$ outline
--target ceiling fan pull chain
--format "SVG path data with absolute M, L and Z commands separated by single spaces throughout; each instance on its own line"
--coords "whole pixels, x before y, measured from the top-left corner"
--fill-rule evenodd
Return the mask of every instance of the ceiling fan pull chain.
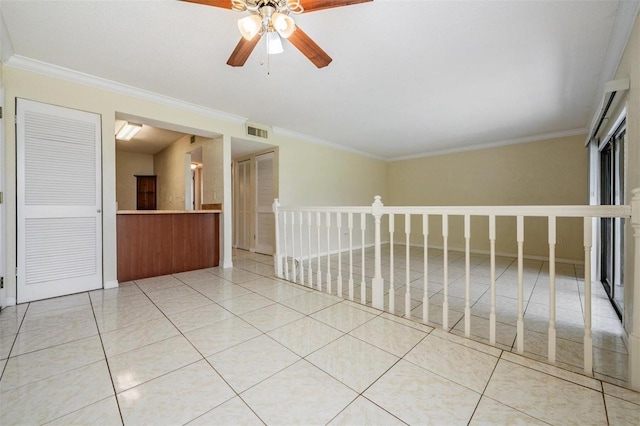
M 267 64 L 267 74 L 269 77 L 270 73 L 270 56 L 268 52 L 269 52 L 269 45 L 270 41 L 269 37 L 264 38 L 266 39 Z

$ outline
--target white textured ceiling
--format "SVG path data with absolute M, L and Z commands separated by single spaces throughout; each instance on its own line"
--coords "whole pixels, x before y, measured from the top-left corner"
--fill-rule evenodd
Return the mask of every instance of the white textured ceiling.
M 251 122 L 264 124 L 387 159 L 574 132 L 588 128 L 605 80 L 610 78 L 624 42 L 613 32 L 620 1 L 424 1 L 382 0 L 295 16 L 296 23 L 334 59 L 327 68 L 318 69 L 286 41 L 284 54 L 266 57 L 261 43 L 242 68 L 228 67 L 226 61 L 239 39 L 236 22 L 244 13 L 177 1 L 2 1 L 1 8 L 15 56 L 34 59 L 247 118 Z

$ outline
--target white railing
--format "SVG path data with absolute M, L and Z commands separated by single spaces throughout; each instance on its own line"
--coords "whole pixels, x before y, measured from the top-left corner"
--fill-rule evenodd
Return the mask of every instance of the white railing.
M 634 276 L 627 278 L 626 286 L 635 286 L 633 305 L 634 309 L 631 327 L 627 326 L 629 349 L 629 382 L 632 388 L 640 390 L 640 188 L 633 191 L 634 196 L 631 205 L 615 206 L 515 206 L 385 207 L 378 195 L 371 206 L 347 207 L 282 207 L 276 199 L 274 205 L 276 228 L 276 276 L 365 304 L 368 300 L 367 289 L 371 289 L 371 305 L 378 309 L 385 310 L 385 283 L 382 273 L 382 219 L 386 216 L 389 238 L 388 312 L 395 313 L 394 238 L 396 216 L 404 218 L 405 250 L 404 317 L 411 318 L 411 233 L 412 217 L 417 216 L 422 225 L 423 275 L 422 322 L 429 323 L 429 269 L 428 252 L 429 222 L 435 219 L 442 222 L 442 265 L 435 265 L 442 270 L 442 328 L 449 331 L 449 217 L 463 217 L 465 280 L 464 335 L 471 337 L 471 318 L 470 299 L 471 217 L 488 217 L 490 269 L 489 282 L 490 292 L 489 343 L 496 345 L 496 217 L 515 217 L 517 254 L 517 291 L 516 352 L 524 354 L 523 272 L 525 236 L 524 227 L 526 217 L 546 218 L 547 223 L 549 278 L 548 361 L 554 364 L 556 360 L 556 218 L 581 218 L 583 223 L 584 271 L 584 374 L 593 375 L 593 345 L 591 331 L 592 239 L 595 220 L 601 218 L 630 218 L 634 232 L 635 246 L 633 257 L 626 260 L 634 263 Z M 374 271 L 369 283 L 366 277 L 367 260 L 366 247 L 374 247 Z M 356 301 L 355 293 L 355 285 L 360 285 L 360 296 Z M 337 266 L 332 268 L 332 255 L 337 255 Z M 354 263 L 354 257 L 360 255 L 359 263 Z M 349 268 L 343 269 L 343 259 Z M 356 265 L 360 273 L 354 273 Z M 334 277 L 336 289 L 332 288 Z

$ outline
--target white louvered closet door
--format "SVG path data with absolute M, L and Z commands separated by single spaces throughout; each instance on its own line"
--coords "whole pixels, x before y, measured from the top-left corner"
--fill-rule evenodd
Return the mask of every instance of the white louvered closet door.
M 272 207 L 275 195 L 274 188 L 274 152 L 255 156 L 256 202 L 255 250 L 255 252 L 272 255 L 274 250 L 275 228 L 275 222 Z
M 250 228 L 251 190 L 250 180 L 251 160 L 246 160 L 241 162 L 237 163 L 238 195 L 237 223 L 236 227 L 237 231 L 237 247 L 246 250 L 250 250 L 250 234 Z
M 102 226 L 101 203 L 101 119 L 99 115 L 26 100 L 18 99 L 16 116 L 17 152 L 17 217 L 18 221 L 17 284 L 17 297 L 19 303 L 102 288 Z

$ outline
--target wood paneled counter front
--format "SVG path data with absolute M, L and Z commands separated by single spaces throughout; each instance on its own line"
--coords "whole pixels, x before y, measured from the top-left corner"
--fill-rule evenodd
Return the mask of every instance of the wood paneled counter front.
M 146 211 L 117 211 L 117 277 L 120 282 L 218 266 L 219 262 L 219 210 L 177 211 L 162 210 Z

